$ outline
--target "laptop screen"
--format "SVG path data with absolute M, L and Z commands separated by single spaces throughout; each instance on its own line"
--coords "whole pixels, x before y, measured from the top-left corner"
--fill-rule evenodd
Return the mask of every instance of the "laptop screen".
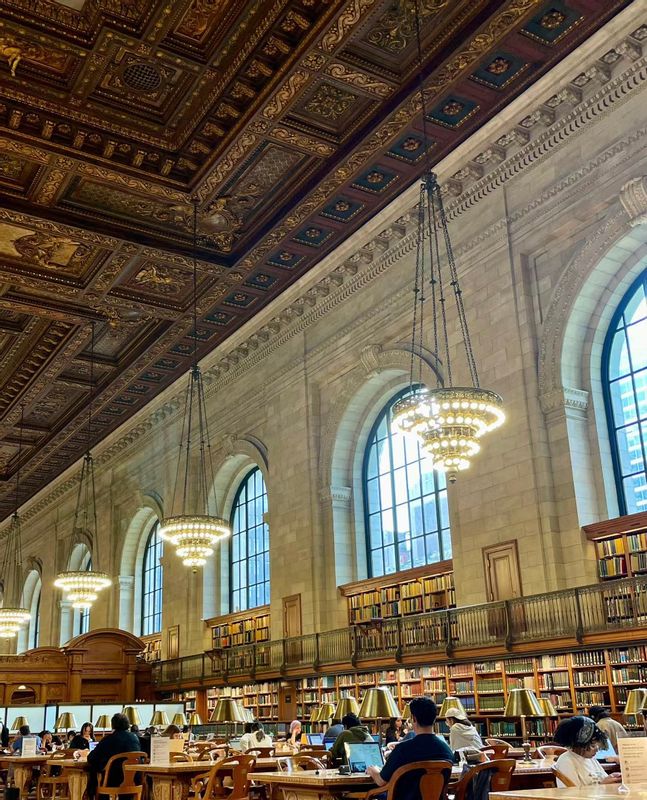
M 330 741 L 324 743 L 326 750 L 330 751 L 335 743 L 334 741 Z
M 90 751 L 94 750 L 98 743 L 99 742 L 91 740 L 89 743 L 89 749 Z
M 323 744 L 323 734 L 319 733 L 307 734 L 308 744 L 313 745 L 319 745 Z
M 374 742 L 376 742 L 380 743 L 381 741 L 381 734 L 371 734 Z
M 376 766 L 381 768 L 384 763 L 382 752 L 380 745 L 376 742 L 356 743 L 350 743 L 346 742 L 344 745 L 347 759 L 351 773 L 361 773 L 365 772 L 369 766 Z
M 595 756 L 598 761 L 603 761 L 610 757 L 618 755 L 610 741 L 609 740 L 607 748 L 598 750 Z

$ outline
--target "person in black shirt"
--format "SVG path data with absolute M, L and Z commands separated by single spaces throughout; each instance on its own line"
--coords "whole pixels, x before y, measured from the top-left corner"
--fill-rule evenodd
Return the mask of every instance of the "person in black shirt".
M 69 747 L 78 750 L 90 750 L 90 741 L 94 741 L 93 726 L 90 722 L 86 722 L 82 726 L 80 733 L 75 735 L 73 739 L 69 742 Z
M 399 767 L 419 761 L 446 760 L 453 764 L 453 754 L 446 742 L 432 731 L 437 714 L 436 704 L 430 698 L 420 697 L 412 700 L 409 707 L 411 712 L 415 737 L 407 741 L 401 741 L 393 750 L 381 770 L 375 766 L 369 766 L 367 771 L 378 786 L 382 786 L 388 782 Z M 397 793 L 398 800 L 421 800 L 419 789 L 420 774 L 414 772 L 405 776 L 398 782 Z
M 103 771 L 112 756 L 126 752 L 140 752 L 140 743 L 138 737 L 129 730 L 130 724 L 125 714 L 117 713 L 111 719 L 113 733 L 103 737 L 88 755 L 87 761 L 89 768 L 89 776 L 87 790 L 87 795 L 91 800 L 95 797 L 98 783 L 98 774 Z M 117 786 L 123 781 L 123 771 L 120 764 L 117 769 L 111 769 L 111 773 L 108 777 L 108 786 Z

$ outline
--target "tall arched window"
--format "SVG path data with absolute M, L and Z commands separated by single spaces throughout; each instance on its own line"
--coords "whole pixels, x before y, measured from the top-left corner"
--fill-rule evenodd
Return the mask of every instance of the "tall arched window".
M 255 467 L 245 478 L 241 484 L 236 495 L 231 516 L 232 533 L 231 548 L 231 612 L 244 610 L 269 603 L 270 596 L 269 553 L 269 528 L 263 519 L 268 507 L 266 488 L 261 470 Z
M 39 646 L 40 628 L 40 619 L 41 597 L 41 587 L 39 583 L 37 590 L 37 595 L 35 611 L 33 618 L 33 624 L 31 628 L 31 640 L 29 643 L 29 648 L 35 648 Z
M 159 522 L 156 522 L 151 529 L 145 547 L 142 568 L 142 607 L 141 611 L 142 625 L 141 633 L 145 636 L 151 634 L 160 632 L 162 627 L 162 608 L 163 570 L 161 559 L 163 555 L 163 541 L 159 534 Z
M 646 270 L 625 295 L 613 318 L 606 339 L 603 354 L 603 372 L 606 409 L 609 426 L 619 503 L 621 513 L 633 513 L 647 511 L 647 272 Z
M 370 576 L 376 577 L 411 568 L 434 563 L 451 558 L 451 543 L 446 484 L 444 474 L 434 471 L 415 440 L 392 430 L 392 407 L 407 392 L 402 392 L 391 400 L 378 417 L 370 434 L 364 458 L 363 477 L 365 516 Z

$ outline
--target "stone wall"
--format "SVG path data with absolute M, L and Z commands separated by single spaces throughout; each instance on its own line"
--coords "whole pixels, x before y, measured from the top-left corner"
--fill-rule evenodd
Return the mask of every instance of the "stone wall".
M 482 547 L 517 540 L 525 595 L 595 581 L 594 557 L 581 532 L 580 525 L 618 514 L 599 384 L 601 344 L 613 307 L 645 264 L 647 225 L 631 225 L 644 211 L 645 191 L 622 188 L 647 173 L 647 60 L 641 55 L 647 32 L 636 2 L 437 167 L 446 188 L 451 228 L 482 385 L 503 395 L 509 420 L 485 444 L 483 454 L 449 491 L 458 604 L 486 601 Z M 411 188 L 205 361 L 209 414 L 217 467 L 215 490 L 222 514 L 229 514 L 238 482 L 253 463 L 262 468 L 268 488 L 271 547 L 271 600 L 273 639 L 282 636 L 282 597 L 301 594 L 304 632 L 343 626 L 347 615 L 336 585 L 366 576 L 360 464 L 370 427 L 386 401 L 408 383 L 416 187 Z M 154 519 L 168 510 L 173 484 L 182 386 L 175 386 L 108 438 L 95 452 L 99 499 L 100 550 L 98 567 L 114 575 L 114 584 L 92 611 L 91 628 L 120 625 L 138 634 L 141 544 Z M 52 579 L 69 555 L 76 467 L 23 507 L 24 555 L 38 558 L 43 579 L 41 644 L 59 644 L 61 607 Z M 206 633 L 202 618 L 227 612 L 227 559 L 225 550 L 203 571 L 192 575 L 171 552 L 165 555 L 164 627 L 179 626 L 181 654 L 201 651 Z M 466 378 L 453 315 L 450 320 L 457 383 Z M 423 374 L 430 378 L 434 355 L 424 352 Z

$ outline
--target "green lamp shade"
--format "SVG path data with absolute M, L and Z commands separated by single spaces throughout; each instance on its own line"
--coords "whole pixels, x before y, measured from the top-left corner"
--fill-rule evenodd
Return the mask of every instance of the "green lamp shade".
M 358 716 L 362 719 L 384 719 L 398 717 L 400 712 L 394 699 L 389 689 L 385 687 L 370 687 L 366 691 L 362 699 Z
M 536 696 L 530 689 L 524 688 L 510 689 L 504 711 L 504 716 L 509 717 L 545 716 L 542 708 Z

